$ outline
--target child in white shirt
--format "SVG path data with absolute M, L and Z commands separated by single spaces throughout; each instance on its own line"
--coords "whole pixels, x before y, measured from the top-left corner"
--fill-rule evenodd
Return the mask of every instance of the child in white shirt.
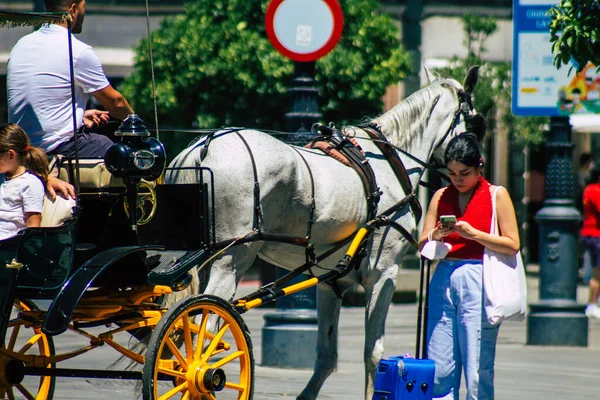
M 4 182 L 0 179 L 0 241 L 14 236 L 25 227 L 39 227 L 41 222 L 41 216 L 45 191 L 45 187 L 48 177 L 48 163 L 46 155 L 41 149 L 31 146 L 27 135 L 18 125 L 14 124 L 0 126 L 0 177 L 4 178 Z

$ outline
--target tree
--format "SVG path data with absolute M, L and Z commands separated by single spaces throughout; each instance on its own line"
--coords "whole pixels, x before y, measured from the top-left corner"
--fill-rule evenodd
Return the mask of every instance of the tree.
M 600 4 L 598 0 L 561 0 L 559 4 L 551 9 L 548 13 L 551 21 L 549 25 L 551 37 L 552 50 L 555 55 L 554 64 L 558 68 L 571 62 L 579 73 L 590 62 L 600 67 Z
M 294 70 L 293 62 L 277 53 L 268 41 L 264 27 L 264 18 L 269 0 L 199 0 L 186 3 L 185 14 L 166 18 L 159 29 L 152 34 L 159 119 L 161 125 L 210 128 L 235 125 L 269 129 L 283 129 L 284 115 L 289 109 L 287 94 Z M 342 5 L 344 16 L 344 29 L 341 40 L 333 51 L 316 63 L 316 79 L 320 94 L 320 110 L 326 121 L 334 121 L 338 125 L 356 121 L 363 116 L 382 113 L 382 97 L 387 87 L 400 81 L 409 69 L 408 55 L 400 48 L 399 31 L 388 16 L 376 13 L 380 3 L 375 0 L 345 0 Z M 149 121 L 153 120 L 153 103 L 151 93 L 151 75 L 147 40 L 142 40 L 136 48 L 134 71 L 119 88 L 131 101 L 135 110 Z

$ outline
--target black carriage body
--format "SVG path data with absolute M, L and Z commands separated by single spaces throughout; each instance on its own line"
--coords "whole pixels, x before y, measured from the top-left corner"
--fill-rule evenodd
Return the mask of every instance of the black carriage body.
M 193 251 L 209 247 L 212 241 L 210 237 L 210 229 L 211 221 L 208 204 L 209 198 L 208 194 L 209 188 L 208 183 L 200 184 L 160 184 L 155 187 L 157 207 L 155 214 L 148 223 L 138 226 L 138 237 L 140 244 L 149 245 L 161 245 L 170 250 L 182 250 Z

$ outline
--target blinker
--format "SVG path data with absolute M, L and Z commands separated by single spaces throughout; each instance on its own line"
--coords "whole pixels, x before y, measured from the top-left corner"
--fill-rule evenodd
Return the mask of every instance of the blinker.
M 121 137 L 121 142 L 113 144 L 107 151 L 104 158 L 106 167 L 115 177 L 123 178 L 128 181 L 138 181 L 141 179 L 152 181 L 158 179 L 164 170 L 166 160 L 166 156 L 164 148 L 161 142 L 152 137 L 144 125 L 142 120 L 135 114 L 131 114 L 124 121 L 114 134 Z

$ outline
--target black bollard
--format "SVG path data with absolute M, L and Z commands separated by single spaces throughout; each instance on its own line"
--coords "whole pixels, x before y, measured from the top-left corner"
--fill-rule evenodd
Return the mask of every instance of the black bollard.
M 582 346 L 588 346 L 588 319 L 585 313 L 585 305 L 578 304 L 576 299 L 577 289 L 577 250 L 578 230 L 582 215 L 573 205 L 572 195 L 573 191 L 571 128 L 568 117 L 552 117 L 548 141 L 546 145 L 547 165 L 545 180 L 545 197 L 542 209 L 537 213 L 535 218 L 539 225 L 539 250 L 540 272 L 539 303 L 530 305 L 530 312 L 527 323 L 527 344 L 532 345 Z
M 280 298 L 276 304 L 277 311 L 264 315 L 265 323 L 262 332 L 262 365 L 267 366 L 290 368 L 311 368 L 315 365 L 318 330 L 316 306 L 316 286 L 300 292 Z M 318 122 L 322 116 L 318 111 L 318 90 L 315 86 L 314 74 L 315 62 L 296 62 L 292 86 L 288 91 L 292 98 L 291 112 L 285 115 L 288 132 L 304 132 L 309 131 L 313 123 Z M 286 285 L 297 283 L 305 280 L 306 276 L 302 275 L 289 281 Z M 277 278 L 281 277 L 288 272 L 277 267 Z M 302 135 L 292 135 L 294 142 L 301 140 L 306 137 Z

